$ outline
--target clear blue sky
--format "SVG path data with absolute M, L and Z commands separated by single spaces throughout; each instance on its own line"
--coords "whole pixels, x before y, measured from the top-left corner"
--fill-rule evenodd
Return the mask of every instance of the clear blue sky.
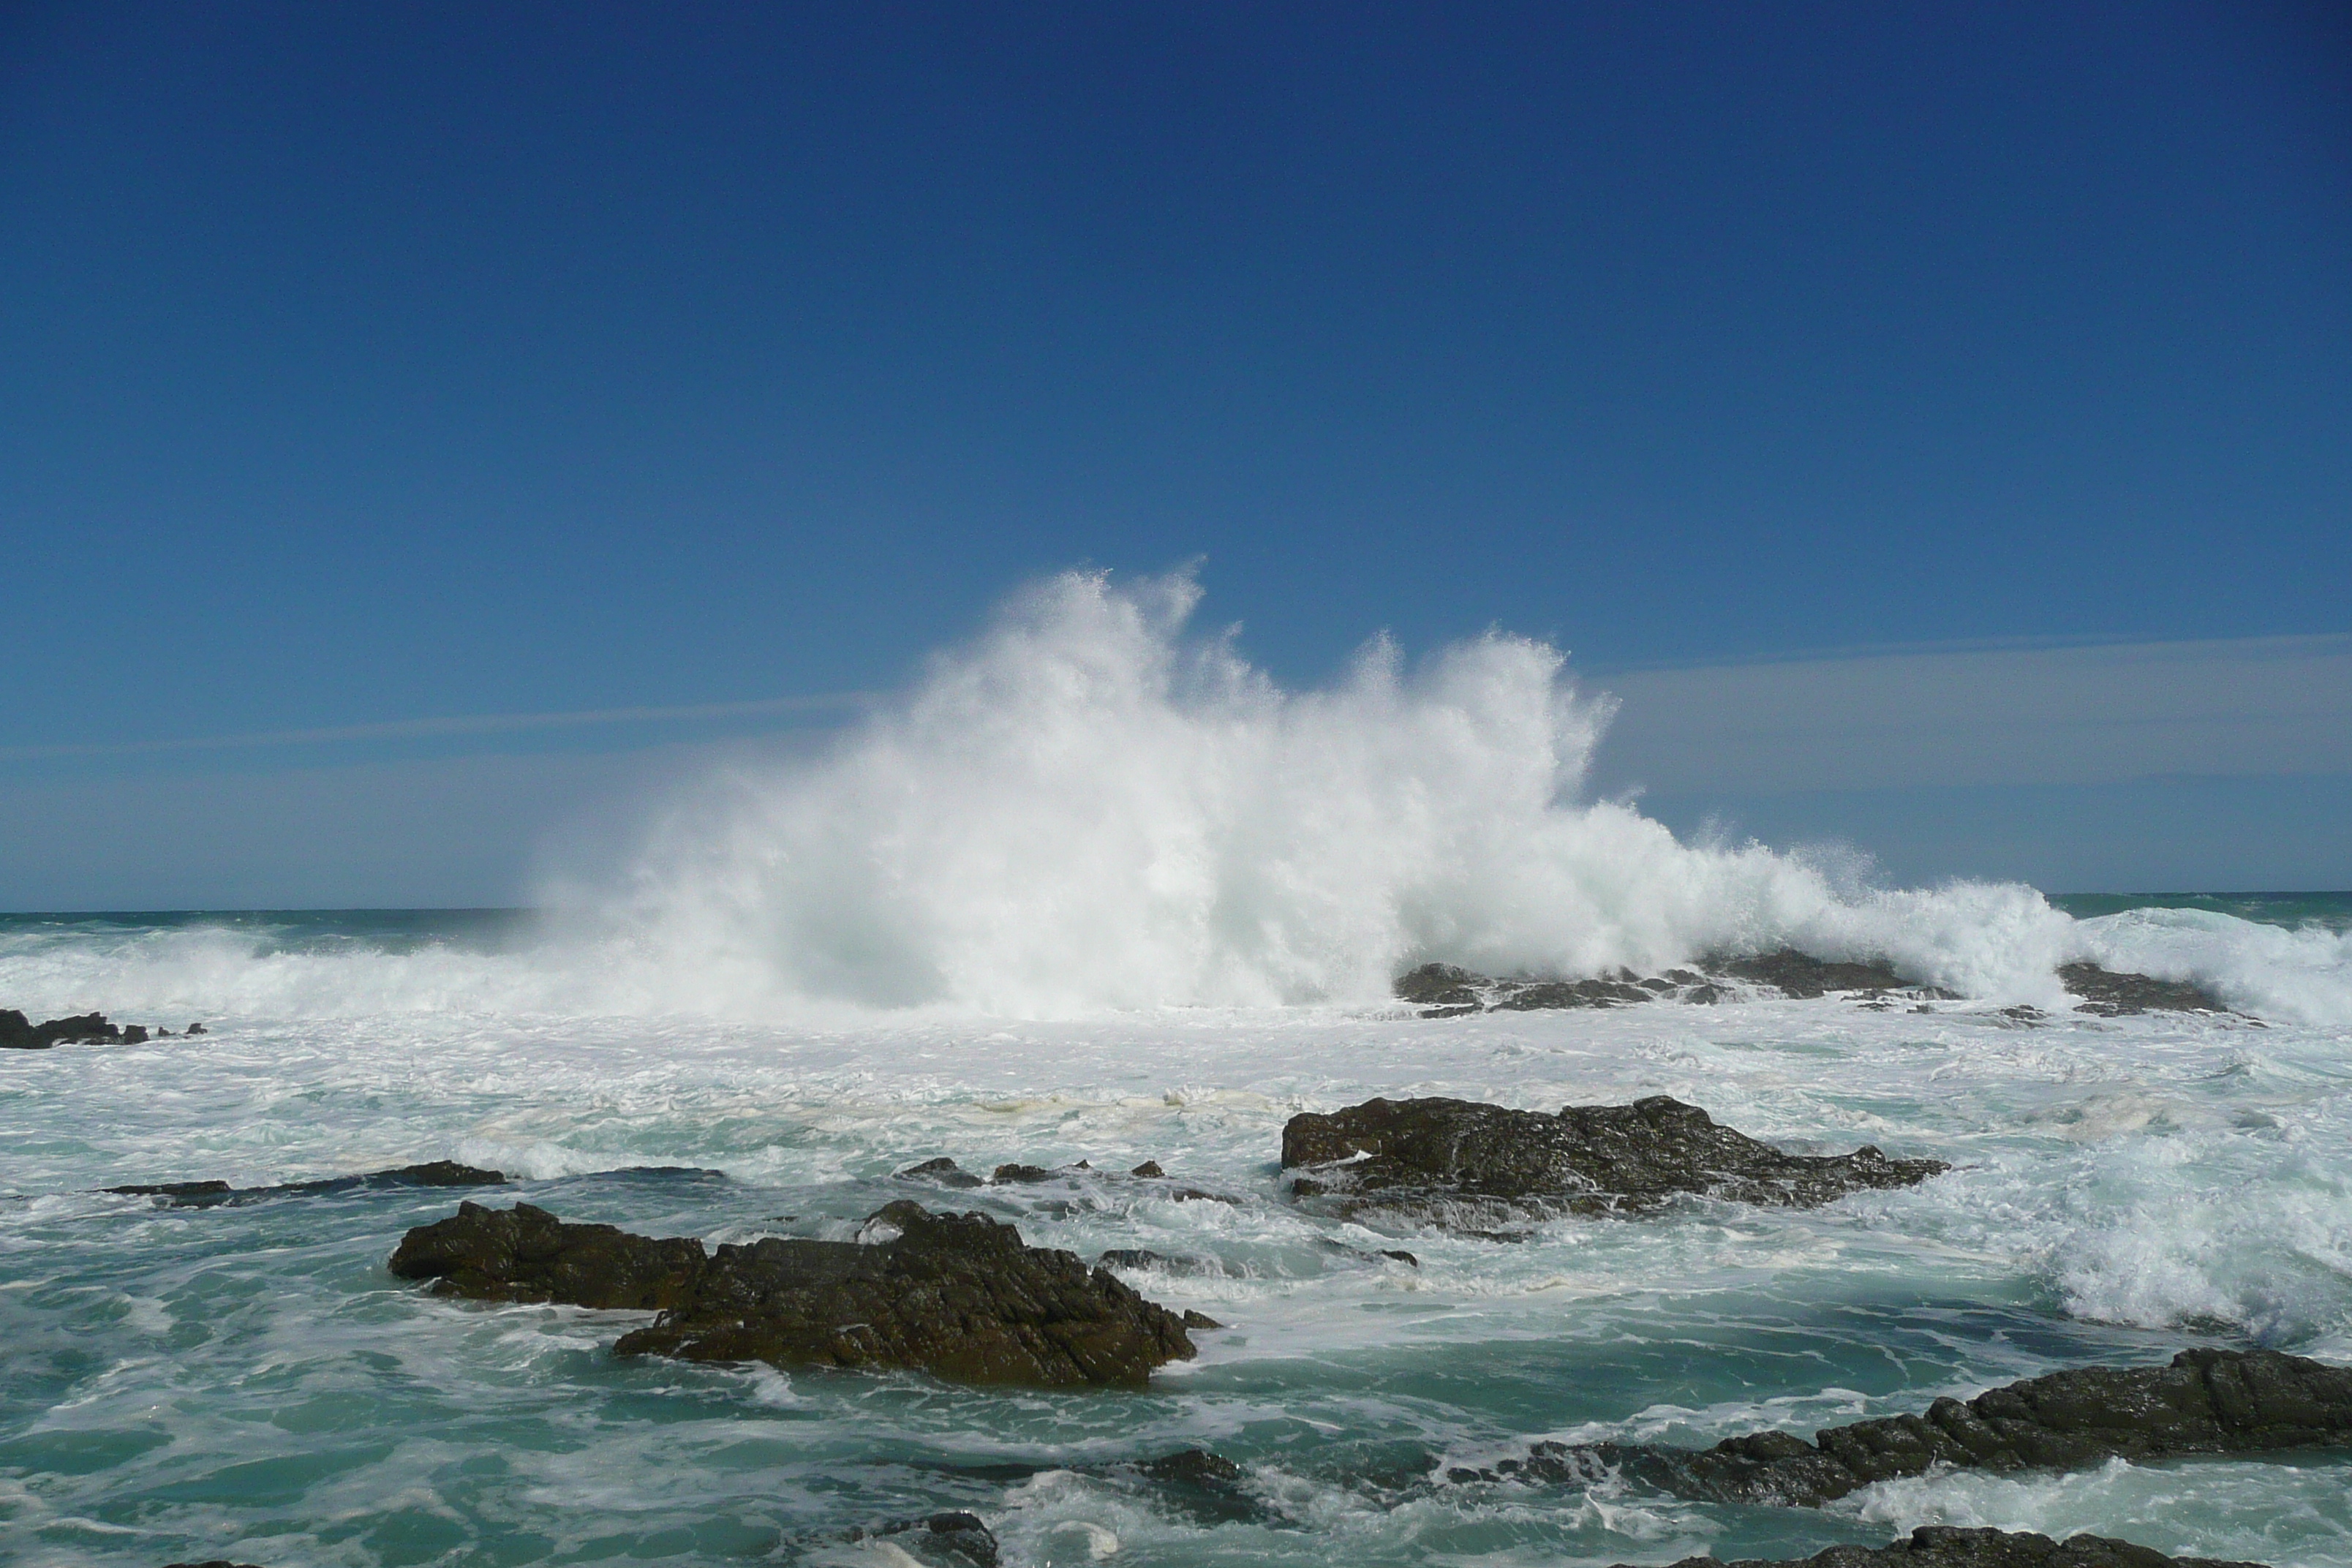
M 195 788 L 151 756 L 43 750 L 443 717 L 721 703 L 890 686 L 1022 579 L 1078 563 L 1146 571 L 1203 555 L 1211 613 L 1285 680 L 1319 680 L 1378 627 L 1418 649 L 1494 625 L 1556 637 L 1589 668 L 1718 665 L 1817 649 L 2011 638 L 2171 643 L 2352 631 L 2352 21 L 2328 5 L 11 5 L 0 11 L 0 539 L 13 624 L 0 690 L 0 902 L 236 901 L 171 859 L 206 829 L 153 804 Z M 321 765 L 480 761 L 485 742 L 442 736 L 184 759 L 212 791 Z M 1861 814 L 1905 870 L 2033 871 L 1965 851 L 1904 859 L 1935 837 L 1882 802 Z M 2299 763 L 2308 824 L 2352 815 L 2352 784 Z M 76 853 L 130 855 L 162 871 L 72 885 Z M 659 725 L 604 749 L 693 738 Z M 1744 796 L 1700 779 L 1683 805 Z M 66 808 L 120 790 L 112 816 Z

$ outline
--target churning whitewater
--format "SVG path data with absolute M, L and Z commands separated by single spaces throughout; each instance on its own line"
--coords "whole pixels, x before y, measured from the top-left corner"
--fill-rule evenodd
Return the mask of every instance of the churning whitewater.
M 543 918 L 457 911 L 0 918 L 0 1008 L 169 1026 L 171 1037 L 0 1052 L 0 1560 L 46 1568 L 225 1561 L 284 1568 L 593 1563 L 1249 1565 L 1489 1568 L 1795 1557 L 1943 1523 L 2117 1536 L 2163 1552 L 2302 1568 L 2352 1568 L 2352 1450 L 2181 1456 L 2009 1473 L 1936 1466 L 1808 1507 L 1694 1500 L 1623 1468 L 1514 1469 L 1543 1443 L 1697 1446 L 1759 1432 L 1800 1436 L 2079 1366 L 2156 1367 L 2196 1347 L 2352 1361 L 2352 900 L 2119 902 L 2080 919 L 2021 885 L 1892 890 L 1764 846 L 1690 844 L 1585 784 L 1612 710 L 1547 645 L 1495 633 L 1412 665 L 1378 641 L 1331 689 L 1286 692 L 1192 621 L 1195 584 L 1072 574 L 1041 584 L 824 751 L 682 784 L 610 875 L 552 879 Z M 472 1200 L 692 1244 L 893 1244 L 892 1203 L 982 1214 L 1186 1320 L 1197 1353 L 1118 1385 L 993 1388 L 921 1373 L 614 1354 L 652 1310 L 439 1296 L 387 1269 L 396 1246 Z M 1527 1112 L 1675 1099 L 1789 1156 L 1846 1156 L 1869 1144 L 1906 1174 L 1805 1208 L 1689 1193 L 1621 1215 L 1566 1207 L 1470 1226 L 1454 1212 L 1319 1205 L 1281 1164 L 1291 1119 L 1382 1097 L 1446 1096 Z M 1411 1006 L 1392 987 L 1424 963 L 1512 980 L 1594 980 L 1609 1007 Z M 2172 983 L 2180 1008 L 2078 1010 L 2059 969 L 2077 963 Z M 1811 995 L 1739 963 L 1785 949 L 1860 967 Z M 474 1168 L 466 1190 L 332 1180 L 433 1163 Z

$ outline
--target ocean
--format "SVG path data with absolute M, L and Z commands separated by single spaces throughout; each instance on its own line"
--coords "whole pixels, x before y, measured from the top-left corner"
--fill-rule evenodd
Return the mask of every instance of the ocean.
M 1542 646 L 1491 637 L 1412 671 L 1378 650 L 1336 691 L 1288 694 L 1181 628 L 1188 608 L 1068 579 L 825 754 L 692 781 L 608 867 L 551 879 L 546 910 L 229 912 L 0 917 L 0 1005 L 41 1018 L 95 1009 L 172 1037 L 0 1055 L 0 1560 L 48 1565 L 908 1563 L 907 1539 L 847 1533 L 956 1509 L 983 1519 L 1009 1564 L 1667 1564 L 1687 1555 L 1789 1558 L 1943 1522 L 2118 1536 L 2164 1551 L 2306 1568 L 2352 1568 L 2352 1455 L 2342 1451 L 1884 1482 L 1820 1510 L 1695 1504 L 1608 1474 L 1573 1484 L 1461 1478 L 1547 1439 L 1704 1443 L 1766 1427 L 1802 1433 L 2075 1364 L 2158 1364 L 2186 1346 L 2265 1347 L 2352 1362 L 2352 894 L 2044 895 L 2011 884 L 1889 890 L 1834 858 L 1675 839 L 1628 803 L 1582 800 L 1576 784 L 1607 720 Z M 1083 1258 L 1135 1247 L 1186 1261 L 1121 1276 L 1150 1298 L 1223 1323 L 1140 1392 L 971 1389 L 919 1375 L 615 1359 L 609 1345 L 643 1314 L 446 1300 L 387 1273 L 401 1235 L 471 1196 L 659 1236 L 854 1237 L 912 1163 L 944 1155 L 965 1166 L 1158 1163 L 1208 1198 L 1085 1176 L 916 1196 L 985 1211 Z M 1375 1096 L 1447 1095 L 1543 1110 L 1668 1093 L 1790 1152 L 1933 1156 L 1953 1169 L 1921 1184 L 1794 1211 L 1693 1198 L 1644 1219 L 1552 1218 L 1510 1238 L 1329 1218 L 1291 1200 L 1277 1172 L 1284 1121 Z M 1787 945 L 1830 958 L 1876 956 L 1959 997 L 1872 1010 L 1849 994 L 1423 1017 L 1388 994 L 1403 967 L 1439 959 L 1498 974 L 1591 975 Z M 102 1188 L 202 1179 L 260 1187 L 441 1159 L 507 1172 L 506 1188 L 352 1190 L 195 1209 Z M 2107 1017 L 2072 1011 L 2053 971 L 2073 960 L 2205 985 L 2234 1011 Z M 1118 1468 L 1196 1447 L 1243 1467 L 1240 1500 L 1212 1509 Z

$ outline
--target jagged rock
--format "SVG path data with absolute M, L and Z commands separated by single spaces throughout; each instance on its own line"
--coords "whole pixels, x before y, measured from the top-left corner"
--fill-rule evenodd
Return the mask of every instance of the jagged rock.
M 1906 984 L 1885 960 L 1868 963 L 1827 962 L 1785 947 L 1772 953 L 1722 962 L 1717 966 L 1721 973 L 1750 982 L 1772 985 L 1790 997 L 1817 998 L 1830 992 L 1899 988 Z
M 1053 1180 L 1057 1173 L 1052 1169 L 1030 1164 L 1014 1163 L 1001 1164 L 996 1167 L 989 1179 L 991 1184 L 1032 1184 Z
M 403 1187 L 467 1187 L 506 1184 L 504 1173 L 468 1166 L 449 1160 L 435 1162 L 347 1176 L 248 1189 L 236 1189 L 221 1180 L 121 1185 L 103 1189 L 111 1194 L 156 1197 L 167 1206 L 208 1207 L 289 1196 L 320 1195 L 352 1191 Z
M 1579 1007 L 1607 1007 L 1654 1000 L 1654 994 L 1637 984 L 1618 980 L 1592 978 L 1575 982 L 1544 982 L 1517 986 L 1490 1004 L 1496 1010 L 1526 1011 Z
M 912 1557 L 932 1568 L 999 1568 L 999 1542 L 978 1515 L 963 1511 L 936 1513 L 922 1520 L 892 1522 L 871 1530 L 851 1529 L 842 1538 L 853 1543 L 871 1538 L 889 1539 Z
M 203 1035 L 208 1032 L 205 1025 L 200 1022 L 193 1022 L 182 1032 L 186 1036 L 196 1036 Z
M 656 1239 L 629 1234 L 609 1225 L 563 1223 L 549 1211 L 524 1203 L 499 1211 L 466 1201 L 455 1216 L 409 1230 L 392 1257 L 388 1268 L 398 1278 L 433 1280 L 434 1294 L 515 1302 L 559 1302 L 587 1307 L 658 1310 L 683 1304 L 708 1263 L 702 1243 L 694 1237 Z
M 49 1020 L 37 1025 L 30 1024 L 23 1012 L 0 1008 L 0 1048 L 23 1049 L 47 1049 L 59 1044 L 120 1042 L 123 1031 L 108 1022 L 104 1014 L 95 1013 Z
M 528 1204 L 498 1212 L 465 1203 L 457 1216 L 409 1231 L 390 1262 L 396 1276 L 434 1279 L 436 1292 L 481 1299 L 660 1310 L 654 1324 L 622 1336 L 614 1352 L 711 1362 L 765 1361 L 780 1366 L 828 1365 L 917 1369 L 971 1384 L 1143 1386 L 1152 1367 L 1194 1354 L 1185 1319 L 1143 1299 L 1103 1268 L 1089 1269 L 1069 1252 L 1024 1247 L 1016 1228 L 978 1214 L 935 1214 L 899 1199 L 869 1218 L 873 1233 L 897 1233 L 873 1244 L 774 1238 L 706 1252 L 698 1239 L 639 1237 L 608 1226 L 568 1224 Z
M 1165 1172 L 1156 1161 L 1148 1160 L 1132 1168 L 1129 1173 L 1133 1177 L 1154 1179 L 1164 1178 Z
M 1449 1099 L 1375 1100 L 1329 1114 L 1301 1113 L 1285 1127 L 1281 1164 L 1309 1173 L 1293 1179 L 1299 1196 L 1329 1195 L 1349 1208 L 1400 1207 L 1456 1219 L 1493 1202 L 1580 1214 L 1626 1214 L 1654 1208 L 1679 1194 L 1703 1194 L 1764 1205 L 1812 1207 L 1857 1190 L 1909 1186 L 1948 1167 L 1934 1160 L 1890 1160 L 1873 1146 L 1838 1156 L 1792 1156 L 1713 1121 L 1704 1110 L 1661 1095 L 1623 1106 L 1566 1107 L 1557 1115 Z
M 2151 1011 L 2231 1011 L 2221 1000 L 2204 988 L 2190 983 L 2161 981 L 2144 974 L 2108 971 L 2094 963 L 2084 962 L 2062 964 L 2057 974 L 2067 992 L 2083 999 L 2074 1010 L 2106 1016 L 2137 1016 Z
M 198 1563 L 184 1563 L 167 1564 L 165 1568 L 255 1568 L 255 1565 L 236 1563 L 225 1559 L 215 1559 Z
M 1880 1480 L 1922 1474 L 1935 1465 L 1997 1471 L 2084 1468 L 2117 1458 L 2136 1461 L 2186 1456 L 2352 1447 L 2352 1370 L 2277 1352 L 2199 1349 L 2181 1352 L 2164 1368 L 2076 1368 L 1996 1388 L 1966 1402 L 1938 1398 L 1925 1414 L 1878 1418 L 1821 1430 L 1812 1444 L 1787 1432 L 1765 1432 L 1730 1438 L 1701 1452 L 1628 1445 L 1538 1445 L 1519 1471 L 1530 1479 L 1584 1479 L 1598 1465 L 1698 1500 L 1816 1506 Z
M 1105 1269 L 1087 1269 L 1072 1253 L 1024 1247 L 1015 1227 L 978 1214 L 935 1214 L 900 1199 L 871 1217 L 898 1237 L 875 1245 L 772 1238 L 718 1249 L 685 1302 L 615 1344 L 620 1354 L 656 1353 L 699 1361 L 763 1360 L 775 1364 L 917 1368 L 961 1382 L 1046 1386 L 1092 1384 L 1141 1387 L 1152 1367 L 1195 1354 L 1182 1319 L 1137 1294 Z
M 896 1179 L 926 1181 L 939 1185 L 955 1188 L 971 1188 L 984 1185 L 982 1178 L 961 1169 L 953 1159 L 940 1156 L 903 1169 L 895 1173 Z
M 1172 1503 L 1205 1524 L 1255 1521 L 1265 1519 L 1265 1509 L 1244 1490 L 1245 1472 L 1238 1463 L 1208 1450 L 1190 1448 L 1156 1459 L 1122 1468 L 1160 1488 L 1161 1501 Z
M 2060 1542 L 2038 1533 L 2004 1531 L 1997 1529 L 1921 1526 L 1907 1539 L 1877 1549 L 1851 1545 L 1832 1547 L 1800 1563 L 1749 1560 L 1726 1564 L 1710 1556 L 1685 1558 L 1672 1568 L 2261 1568 L 2258 1564 L 2198 1558 L 2173 1558 L 2152 1549 L 2115 1539 L 2079 1534 Z
M 1474 1009 L 1482 1005 L 1475 987 L 1491 985 L 1494 982 L 1456 966 L 1433 963 L 1423 965 L 1394 980 L 1392 992 L 1399 999 L 1416 1005 L 1433 1006 L 1462 1006 Z

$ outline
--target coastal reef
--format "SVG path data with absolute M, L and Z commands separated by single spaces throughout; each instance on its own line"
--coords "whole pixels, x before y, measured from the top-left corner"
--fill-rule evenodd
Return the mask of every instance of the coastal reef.
M 1920 1475 L 1936 1466 L 2003 1472 L 2082 1469 L 2116 1458 L 2137 1462 L 2182 1457 L 2352 1447 L 2352 1370 L 2270 1350 L 2207 1349 L 2184 1350 L 2164 1367 L 2071 1369 L 1992 1389 L 1966 1402 L 1938 1398 L 1926 1413 L 1866 1420 L 1819 1431 L 1813 1442 L 1777 1430 L 1732 1437 L 1699 1452 L 1636 1445 L 1538 1445 L 1526 1461 L 1507 1461 L 1493 1472 L 1460 1471 L 1454 1479 L 1584 1480 L 1608 1470 L 1699 1501 L 1817 1506 L 1878 1481 Z
M 1884 1547 L 1836 1546 L 1798 1562 L 1742 1561 L 1726 1564 L 1708 1555 L 1680 1560 L 1673 1568 L 2259 1568 L 2254 1564 L 2203 1558 L 2176 1557 L 2119 1540 L 2079 1533 L 2062 1542 L 2039 1533 L 2006 1531 L 1995 1529 L 1922 1526 L 1906 1538 Z
M 1957 993 L 1906 976 L 1883 957 L 1864 962 L 1831 961 L 1787 948 L 1745 957 L 1713 956 L 1648 977 L 1622 968 L 1611 974 L 1576 979 L 1497 978 L 1444 963 L 1426 963 L 1395 978 L 1391 988 L 1396 999 L 1420 1008 L 1423 1017 L 1448 1017 L 1486 1011 L 1505 1012 L 1613 1007 L 1659 1001 L 1712 1004 L 1745 997 L 1819 998 L 1840 994 L 1866 1008 L 1884 1011 L 1906 1002 L 1917 1010 L 1931 1010 L 1935 1002 L 1960 1000 Z M 2224 1002 L 2201 985 L 2106 969 L 2087 961 L 2061 964 L 2055 975 L 2064 991 L 2077 998 L 2075 1012 L 2115 1018 L 2155 1012 L 2232 1013 Z
M 504 1173 L 444 1160 L 362 1173 L 252 1188 L 237 1188 L 222 1180 L 117 1185 L 103 1190 L 112 1194 L 149 1196 L 163 1206 L 208 1207 L 244 1204 L 283 1197 L 312 1196 L 407 1187 L 468 1187 L 502 1184 L 509 1180 Z
M 861 1242 L 768 1238 L 706 1252 L 699 1239 L 640 1237 L 608 1226 L 569 1224 L 529 1204 L 497 1211 L 466 1202 L 455 1216 L 409 1231 L 389 1262 L 399 1278 L 433 1280 L 436 1293 L 494 1300 L 546 1301 L 659 1311 L 655 1323 L 622 1336 L 614 1352 L 708 1362 L 762 1361 L 780 1366 L 907 1368 L 974 1384 L 1144 1386 L 1152 1368 L 1195 1354 L 1187 1327 L 1208 1327 L 1147 1300 L 1104 1268 L 1089 1268 L 1071 1253 L 1024 1245 L 1016 1227 L 979 1214 L 937 1213 L 901 1199 L 870 1215 Z
M 1295 1115 L 1285 1127 L 1280 1159 L 1300 1197 L 1330 1199 L 1345 1209 L 1387 1208 L 1440 1221 L 1481 1215 L 1499 1205 L 1554 1213 L 1629 1215 L 1654 1210 L 1680 1194 L 1702 1194 L 1772 1206 L 1814 1207 L 1856 1191 L 1908 1186 L 1949 1168 L 1930 1159 L 1891 1159 L 1872 1146 L 1832 1156 L 1790 1155 L 1714 1121 L 1706 1110 L 1664 1096 L 1652 1096 L 1624 1106 L 1568 1106 L 1555 1115 L 1452 1099 L 1373 1100 L 1333 1112 Z

